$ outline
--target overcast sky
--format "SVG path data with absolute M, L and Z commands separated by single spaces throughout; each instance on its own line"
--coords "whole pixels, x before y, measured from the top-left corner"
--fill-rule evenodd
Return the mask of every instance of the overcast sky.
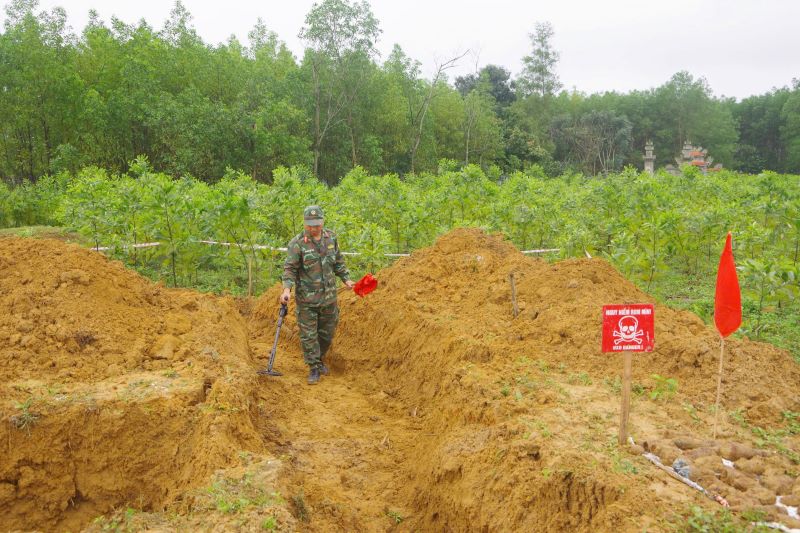
M 370 3 L 383 31 L 379 44 L 384 59 L 396 42 L 410 56 L 422 62 L 426 77 L 430 77 L 436 58 L 448 58 L 468 48 L 475 53 L 464 59 L 450 77 L 474 71 L 476 53 L 480 65 L 492 63 L 504 66 L 515 75 L 521 70 L 521 58 L 530 52 L 529 34 L 537 21 L 550 21 L 555 29 L 554 45 L 561 55 L 558 72 L 564 86 L 589 93 L 610 90 L 625 91 L 657 87 L 680 69 L 706 78 L 716 94 L 741 98 L 790 84 L 793 78 L 800 78 L 800 0 L 672 0 L 666 1 L 618 0 L 491 0 L 374 0 Z M 299 56 L 303 46 L 297 34 L 313 2 L 304 0 L 220 1 L 184 0 L 184 4 L 192 14 L 194 26 L 206 43 L 218 44 L 234 34 L 244 43 L 258 16 Z M 143 18 L 152 26 L 160 30 L 174 3 L 161 0 L 40 0 L 40 8 L 65 7 L 73 30 L 79 33 L 86 24 L 89 10 L 94 8 L 107 23 L 113 14 L 129 24 Z

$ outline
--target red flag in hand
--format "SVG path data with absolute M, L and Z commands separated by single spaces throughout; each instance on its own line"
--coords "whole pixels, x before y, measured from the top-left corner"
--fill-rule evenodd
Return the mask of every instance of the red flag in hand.
M 372 274 L 367 274 L 357 282 L 356 282 L 353 288 L 354 292 L 359 296 L 363 297 L 371 292 L 376 288 L 378 284 L 378 280 L 373 277 Z
M 741 295 L 731 244 L 731 232 L 727 236 L 726 243 L 720 259 L 716 285 L 714 318 L 717 329 L 723 338 L 728 336 L 739 328 L 742 320 Z

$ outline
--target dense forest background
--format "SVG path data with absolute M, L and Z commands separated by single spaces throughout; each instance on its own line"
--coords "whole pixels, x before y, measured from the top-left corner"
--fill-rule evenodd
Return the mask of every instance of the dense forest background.
M 325 0 L 311 8 L 300 34 L 306 45 L 303 57 L 294 57 L 280 38 L 258 19 L 245 46 L 233 37 L 223 44 L 205 44 L 191 25 L 191 13 L 178 1 L 163 28 L 156 30 L 143 20 L 131 25 L 114 18 L 106 25 L 94 12 L 80 35 L 71 32 L 64 9 L 39 12 L 36 0 L 12 0 L 6 7 L 6 21 L 0 39 L 0 177 L 12 184 L 90 165 L 124 173 L 140 154 L 158 171 L 216 182 L 229 169 L 244 171 L 260 181 L 271 181 L 274 168 L 303 165 L 330 186 L 358 165 L 371 174 L 403 174 L 437 170 L 445 162 L 480 165 L 492 177 L 537 165 L 549 176 L 575 170 L 594 175 L 618 170 L 627 164 L 641 168 L 643 147 L 648 138 L 654 140 L 658 165 L 671 164 L 686 139 L 708 149 L 715 162 L 739 171 L 800 173 L 800 82 L 740 101 L 715 96 L 705 80 L 681 71 L 651 90 L 592 94 L 563 90 L 557 74 L 558 53 L 552 46 L 553 27 L 539 22 L 531 32 L 531 50 L 521 51 L 525 68 L 515 77 L 502 65 L 480 65 L 468 51 L 441 60 L 426 78 L 418 62 L 396 45 L 387 57 L 379 57 L 375 47 L 382 32 L 367 2 Z M 456 64 L 474 63 L 474 74 L 450 79 L 447 72 Z

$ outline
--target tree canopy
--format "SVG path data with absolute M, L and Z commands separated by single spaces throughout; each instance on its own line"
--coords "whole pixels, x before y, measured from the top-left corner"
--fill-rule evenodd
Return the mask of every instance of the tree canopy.
M 643 146 L 649 138 L 655 142 L 658 165 L 671 163 L 686 140 L 706 147 L 716 162 L 744 171 L 800 172 L 800 82 L 740 101 L 715 97 L 705 80 L 683 71 L 651 90 L 589 94 L 561 89 L 552 24 L 536 23 L 522 72 L 515 76 L 501 65 L 476 65 L 475 73 L 449 80 L 447 71 L 464 58 L 461 54 L 441 61 L 427 79 L 418 63 L 397 45 L 385 60 L 377 54 L 381 26 L 365 1 L 323 0 L 312 7 L 299 34 L 307 47 L 302 57 L 295 57 L 282 40 L 259 19 L 243 45 L 234 36 L 220 44 L 205 43 L 194 29 L 190 12 L 178 1 L 163 28 L 156 29 L 143 20 L 130 25 L 114 17 L 108 24 L 93 13 L 79 35 L 69 30 L 63 8 L 39 11 L 37 0 L 13 0 L 7 5 L 0 46 L 0 177 L 13 184 L 91 165 L 122 172 L 141 154 L 158 171 L 216 182 L 229 168 L 247 172 L 259 181 L 271 181 L 277 167 L 304 166 L 325 183 L 334 184 L 358 165 L 369 172 L 406 174 L 437 170 L 444 159 L 508 173 L 538 165 L 551 175 L 571 170 L 594 174 L 619 170 L 626 165 L 641 166 Z

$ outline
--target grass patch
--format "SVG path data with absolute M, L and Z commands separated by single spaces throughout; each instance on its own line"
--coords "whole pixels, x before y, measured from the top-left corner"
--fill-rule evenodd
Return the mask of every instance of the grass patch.
M 764 514 L 758 511 L 744 511 L 739 518 L 727 509 L 718 509 L 711 512 L 697 506 L 692 506 L 683 516 L 674 518 L 670 524 L 670 529 L 675 532 L 686 533 L 765 533 L 775 531 L 766 527 L 752 525 L 752 522 L 763 520 Z
M 30 437 L 31 429 L 38 421 L 40 417 L 39 415 L 31 411 L 34 401 L 34 397 L 30 396 L 23 402 L 15 402 L 15 408 L 18 412 L 10 417 L 10 423 L 17 429 L 24 430 Z
M 53 226 L 23 226 L 17 227 L 0 229 L 0 238 L 13 236 L 17 237 L 32 238 L 51 238 L 61 240 L 67 242 L 74 242 L 86 245 L 90 245 L 89 241 L 77 233 L 68 231 L 66 228 Z
M 126 508 L 124 512 L 120 514 L 118 513 L 110 517 L 101 516 L 96 518 L 94 522 L 103 532 L 126 533 L 135 531 L 137 529 L 133 527 L 132 522 L 137 512 L 134 508 Z
M 744 428 L 748 430 L 754 435 L 757 446 L 763 448 L 772 448 L 787 457 L 795 464 L 800 464 L 800 453 L 788 447 L 784 443 L 784 439 L 789 436 L 800 434 L 800 413 L 788 411 L 783 412 L 784 427 L 779 429 L 769 430 L 762 427 L 750 424 L 745 418 L 741 409 L 730 413 L 730 418 Z
M 264 509 L 285 503 L 279 492 L 275 491 L 268 491 L 252 482 L 252 474 L 248 473 L 240 479 L 234 479 L 222 477 L 217 477 L 211 485 L 202 490 L 199 498 L 201 502 L 200 507 L 205 510 L 214 510 L 223 514 L 236 514 L 251 509 Z
M 587 372 L 582 372 L 580 373 L 574 373 L 569 375 L 567 379 L 568 383 L 575 385 L 579 384 L 587 386 L 592 384 L 592 381 Z

